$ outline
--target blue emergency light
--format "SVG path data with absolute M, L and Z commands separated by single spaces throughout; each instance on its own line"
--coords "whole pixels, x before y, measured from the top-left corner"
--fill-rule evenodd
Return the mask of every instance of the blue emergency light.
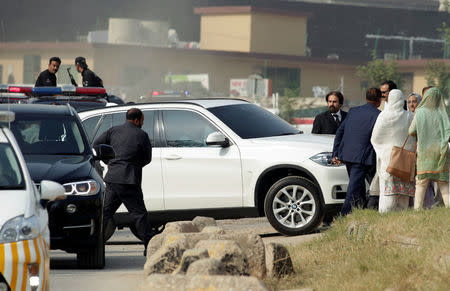
M 62 94 L 63 92 L 61 87 L 33 87 L 31 90 L 31 94 L 34 95 L 55 95 Z

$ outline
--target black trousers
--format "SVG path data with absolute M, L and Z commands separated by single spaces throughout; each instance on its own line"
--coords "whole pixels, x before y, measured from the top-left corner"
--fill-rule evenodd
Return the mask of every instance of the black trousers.
M 123 203 L 134 221 L 138 236 L 138 238 L 144 242 L 146 247 L 152 235 L 152 228 L 147 219 L 148 214 L 143 199 L 143 194 L 140 185 L 128 184 L 119 184 L 106 182 L 106 187 L 104 207 L 104 227 L 110 219 L 112 219 L 114 214 L 120 206 Z

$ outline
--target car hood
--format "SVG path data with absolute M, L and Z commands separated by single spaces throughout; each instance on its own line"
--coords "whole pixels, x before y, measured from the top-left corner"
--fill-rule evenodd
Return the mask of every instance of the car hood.
M 11 219 L 20 215 L 24 215 L 26 211 L 27 206 L 29 205 L 29 201 L 30 197 L 28 192 L 23 190 L 0 190 L 0 229 L 5 223 L 7 221 Z
M 92 167 L 89 156 L 68 156 L 60 155 L 62 156 L 54 155 L 24 155 L 25 160 L 29 171 L 32 178 L 35 183 L 39 183 L 43 180 L 49 180 L 61 183 L 72 182 L 88 177 Z
M 332 151 L 334 140 L 334 135 L 303 134 L 297 134 L 295 135 L 290 135 L 261 138 L 250 139 L 249 141 L 255 144 L 267 145 L 276 146 L 293 146 L 297 147 L 302 146 L 303 149 L 305 146 L 309 146 L 317 151 Z

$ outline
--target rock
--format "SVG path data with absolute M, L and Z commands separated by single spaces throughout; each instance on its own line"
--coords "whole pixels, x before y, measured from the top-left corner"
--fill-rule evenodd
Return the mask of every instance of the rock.
M 177 269 L 172 273 L 175 274 L 185 274 L 191 264 L 201 259 L 209 258 L 208 250 L 204 249 L 189 249 L 184 252 L 182 256 L 180 264 Z
M 148 246 L 148 256 L 156 252 L 161 247 L 166 236 L 173 236 L 173 235 L 185 237 L 188 242 L 188 248 L 193 248 L 200 240 L 231 240 L 236 241 L 245 254 L 246 255 L 250 270 L 250 275 L 254 276 L 261 279 L 265 277 L 266 272 L 265 253 L 265 249 L 263 241 L 258 235 L 237 233 L 221 234 L 205 232 L 201 232 L 199 233 L 167 234 L 163 233 L 153 237 Z
M 369 225 L 367 223 L 363 223 L 359 225 L 358 231 L 357 240 L 360 241 L 364 239 L 369 228 Z
M 347 229 L 347 235 L 351 237 L 356 235 L 358 231 L 358 225 L 355 221 L 351 221 L 348 226 Z
M 226 275 L 226 273 L 224 265 L 216 259 L 212 258 L 208 258 L 204 259 L 201 259 L 191 263 L 186 273 L 186 275 L 190 276 L 197 275 Z
M 441 272 L 446 273 L 450 272 L 450 254 L 443 254 L 442 256 L 441 254 L 437 260 L 437 264 L 435 264 L 435 268 Z
M 193 224 L 197 227 L 198 231 L 202 231 L 204 227 L 209 226 L 217 226 L 217 225 L 216 221 L 212 218 L 211 217 L 207 217 L 197 216 L 192 221 Z
M 193 222 L 189 221 L 179 221 L 175 222 L 171 222 L 166 224 L 163 233 L 167 234 L 174 233 L 194 233 L 199 232 L 198 228 L 196 226 Z
M 196 248 L 203 248 L 207 249 L 210 257 L 219 260 L 224 266 L 225 270 L 228 275 L 250 275 L 248 261 L 246 255 L 237 243 L 237 242 L 230 240 L 202 240 L 197 243 Z
M 169 274 L 173 272 L 178 266 L 181 260 L 183 254 L 188 247 L 188 242 L 184 236 L 180 235 L 171 235 L 166 237 L 161 248 L 158 249 L 155 253 L 148 255 L 146 262 L 144 266 L 144 274 L 148 276 L 149 275 L 155 273 Z
M 399 235 L 394 237 L 392 242 L 399 244 L 404 247 L 409 248 L 420 248 L 420 246 L 421 246 L 419 241 L 417 238 L 413 238 L 404 236 L 399 236 Z
M 265 249 L 264 243 L 259 235 L 252 234 L 235 234 L 231 233 L 231 234 L 220 235 L 216 238 L 220 239 L 231 240 L 236 241 L 245 254 L 247 258 L 250 270 L 250 275 L 262 279 L 266 276 Z
M 158 250 L 161 246 L 163 242 L 166 235 L 161 233 L 160 234 L 153 236 L 149 242 L 147 246 L 147 258 L 148 258 Z
M 204 233 L 209 233 L 222 235 L 225 234 L 225 230 L 224 232 L 223 228 L 216 226 L 205 226 L 202 230 L 201 232 Z
M 353 221 L 351 221 L 348 226 L 347 229 L 347 236 L 350 238 L 355 239 L 359 241 L 364 239 L 369 228 L 369 225 L 366 223 L 362 223 L 358 224 L 357 222 Z
M 267 243 L 265 246 L 265 258 L 266 264 L 267 276 L 276 277 L 281 277 L 286 275 L 293 274 L 294 272 L 292 261 L 289 253 L 286 247 L 278 243 Z
M 186 238 L 188 242 L 189 247 L 187 248 L 193 248 L 198 241 L 203 240 L 210 239 L 214 239 L 215 235 L 216 234 L 208 233 L 199 233 L 201 232 L 193 233 L 181 233 L 177 234 L 171 233 L 173 234 L 163 232 L 163 233 L 157 235 L 153 237 L 150 241 L 148 245 L 147 252 L 147 256 L 157 251 L 162 245 L 166 237 L 175 235 L 178 236 L 182 236 Z
M 254 277 L 230 276 L 194 276 L 172 275 L 153 274 L 147 277 L 140 289 L 142 291 L 152 291 L 156 290 L 173 291 L 204 290 L 224 291 L 237 290 L 260 291 L 266 291 L 268 290 L 263 283 Z

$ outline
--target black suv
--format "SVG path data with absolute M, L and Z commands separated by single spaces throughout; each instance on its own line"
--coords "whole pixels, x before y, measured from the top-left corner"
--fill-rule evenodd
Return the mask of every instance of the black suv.
M 37 185 L 43 180 L 53 180 L 63 185 L 67 196 L 65 200 L 50 202 L 47 206 L 49 214 L 49 225 L 52 249 L 60 249 L 77 254 L 78 265 L 83 268 L 103 268 L 105 261 L 104 241 L 102 232 L 103 222 L 104 185 L 102 179 L 95 170 L 94 163 L 97 158 L 91 150 L 79 118 L 74 108 L 68 105 L 49 105 L 11 104 L 9 110 L 15 112 L 15 120 L 11 125 L 11 129 L 15 136 L 23 154 L 32 178 Z M 0 105 L 0 110 L 8 110 L 8 105 Z

